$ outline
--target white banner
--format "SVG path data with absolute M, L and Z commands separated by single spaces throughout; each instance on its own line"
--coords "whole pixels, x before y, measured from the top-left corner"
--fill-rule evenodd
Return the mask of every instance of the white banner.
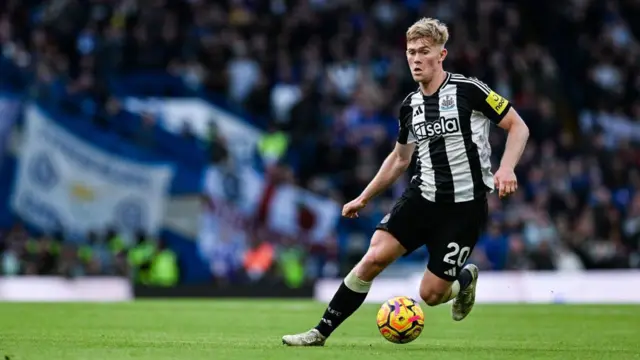
M 61 226 L 68 231 L 83 234 L 90 230 L 100 230 L 111 225 L 134 231 L 140 229 L 155 234 L 161 225 L 167 192 L 174 172 L 170 165 L 139 163 L 105 151 L 76 136 L 53 122 L 34 106 L 30 106 L 25 113 L 26 128 L 19 156 L 19 165 L 12 203 L 14 210 L 24 219 L 48 231 Z
M 221 137 L 225 139 L 230 152 L 235 158 L 241 161 L 249 161 L 252 157 L 262 133 L 254 127 L 249 125 L 242 120 L 198 98 L 150 98 L 146 99 L 134 98 L 128 98 L 124 100 L 124 107 L 129 111 L 138 113 L 146 112 L 159 116 L 159 121 L 166 130 L 179 134 L 187 123 L 200 139 L 208 140 L 210 125 L 215 125 Z
M 331 234 L 337 224 L 340 214 L 340 208 L 338 204 L 331 200 L 317 195 L 307 190 L 291 185 L 285 185 L 276 188 L 269 200 L 265 215 L 267 223 L 271 229 L 280 233 L 290 236 L 299 236 L 301 233 L 308 232 L 308 238 L 312 241 L 321 241 Z
M 199 241 L 200 250 L 204 257 L 214 264 L 221 267 L 218 271 L 223 272 L 224 262 L 233 267 L 234 259 L 242 253 L 256 224 L 260 223 L 275 236 L 284 235 L 303 241 L 322 241 L 332 234 L 339 218 L 340 206 L 333 200 L 319 196 L 301 188 L 290 185 L 273 185 L 266 182 L 263 176 L 250 167 L 243 166 L 233 169 L 226 169 L 222 167 L 210 167 L 205 175 L 204 188 L 208 204 L 202 214 Z
M 127 279 L 114 277 L 101 277 L 97 278 L 87 277 L 72 279 L 57 277 L 23 276 L 19 277 L 8 277 L 0 279 L 0 301 L 15 302 L 115 302 L 128 301 L 134 298 L 132 287 Z
M 549 272 L 481 272 L 478 281 L 476 297 L 476 303 L 571 303 L 598 304 L 605 303 L 636 304 L 640 303 L 640 271 L 624 271 Z M 392 297 L 403 295 L 419 300 L 419 286 L 422 273 L 415 273 L 403 278 L 380 278 L 375 280 L 365 302 L 381 303 Z M 318 301 L 329 302 L 343 280 L 335 279 L 325 279 L 316 282 L 314 297 Z
M 207 202 L 201 217 L 201 223 L 198 243 L 202 255 L 212 263 L 217 259 L 233 257 L 235 253 L 241 253 L 247 243 L 250 228 L 260 202 L 264 186 L 262 176 L 250 167 L 242 167 L 238 169 L 225 169 L 221 167 L 210 167 L 205 174 L 204 183 L 204 191 Z

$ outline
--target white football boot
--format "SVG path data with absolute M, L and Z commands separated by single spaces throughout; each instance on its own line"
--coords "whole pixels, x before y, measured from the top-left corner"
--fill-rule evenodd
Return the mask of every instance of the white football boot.
M 469 271 L 472 276 L 472 281 L 466 289 L 460 291 L 452 303 L 451 311 L 453 320 L 460 321 L 464 319 L 471 311 L 475 303 L 476 287 L 479 271 L 478 267 L 473 264 L 469 264 L 462 268 Z
M 317 329 L 313 328 L 313 329 L 303 333 L 292 335 L 286 335 L 282 337 L 282 343 L 289 346 L 324 346 L 326 339 Z

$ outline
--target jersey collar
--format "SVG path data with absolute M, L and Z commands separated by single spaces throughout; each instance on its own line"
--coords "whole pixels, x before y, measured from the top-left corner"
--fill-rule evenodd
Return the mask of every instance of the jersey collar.
M 431 95 L 425 95 L 421 90 L 419 86 L 417 90 L 424 97 L 429 97 L 436 96 L 443 87 L 446 86 L 449 81 L 451 77 L 451 73 L 445 71 L 446 76 L 444 80 L 440 85 L 436 91 Z

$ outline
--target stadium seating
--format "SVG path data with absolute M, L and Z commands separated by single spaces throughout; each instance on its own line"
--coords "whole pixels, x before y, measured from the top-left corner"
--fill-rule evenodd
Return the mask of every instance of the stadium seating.
M 196 136 L 183 136 L 163 127 L 161 118 L 155 118 L 152 144 L 139 139 L 144 127 L 142 115 L 125 110 L 109 111 L 110 102 L 123 102 L 128 98 L 198 98 L 262 131 L 282 130 L 289 139 L 287 152 L 276 165 L 276 177 L 292 171 L 296 184 L 344 203 L 357 194 L 370 179 L 395 140 L 397 106 L 403 95 L 415 87 L 405 68 L 403 35 L 418 14 L 438 17 L 449 23 L 452 36 L 445 69 L 477 77 L 511 100 L 531 129 L 532 138 L 518 169 L 521 193 L 509 200 L 490 199 L 492 221 L 471 259 L 486 269 L 561 269 L 624 268 L 640 266 L 638 214 L 638 146 L 634 128 L 640 113 L 638 98 L 640 24 L 629 5 L 603 5 L 598 1 L 561 3 L 496 1 L 484 8 L 478 1 L 437 1 L 422 5 L 416 1 L 368 2 L 361 7 L 321 1 L 291 5 L 290 15 L 281 16 L 276 9 L 250 1 L 228 13 L 228 1 L 171 2 L 163 8 L 131 9 L 114 4 L 71 2 L 84 11 L 100 8 L 108 15 L 62 26 L 59 19 L 38 16 L 48 6 L 46 1 L 0 5 L 0 24 L 8 23 L 9 32 L 0 35 L 0 91 L 21 96 L 66 119 L 74 119 L 74 129 L 102 126 L 105 145 L 118 152 L 138 153 L 140 148 L 156 157 L 176 162 L 185 170 L 177 173 L 171 192 L 185 194 L 200 186 L 198 174 L 212 163 L 210 144 Z M 407 180 L 387 192 L 359 220 L 340 220 L 335 236 L 310 248 L 323 248 L 322 255 L 312 260 L 346 269 L 363 253 L 368 236 L 405 184 Z M 499 161 L 505 136 L 497 128 L 492 135 L 494 165 Z M 328 266 L 310 266 L 313 277 L 334 274 Z M 423 250 L 401 261 L 421 264 L 427 254 Z M 83 31 L 89 24 L 99 30 L 88 38 Z M 219 14 L 208 19 L 199 19 L 203 13 Z M 164 21 L 156 22 L 155 10 Z M 43 41 L 38 37 L 47 28 Z

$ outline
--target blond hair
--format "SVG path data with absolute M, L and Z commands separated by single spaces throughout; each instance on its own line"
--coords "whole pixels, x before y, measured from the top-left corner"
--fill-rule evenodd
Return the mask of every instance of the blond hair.
M 448 40 L 449 34 L 447 26 L 439 20 L 431 18 L 422 18 L 409 27 L 406 33 L 406 37 L 407 43 L 418 39 L 425 38 L 429 39 L 435 45 L 439 45 L 444 46 Z

